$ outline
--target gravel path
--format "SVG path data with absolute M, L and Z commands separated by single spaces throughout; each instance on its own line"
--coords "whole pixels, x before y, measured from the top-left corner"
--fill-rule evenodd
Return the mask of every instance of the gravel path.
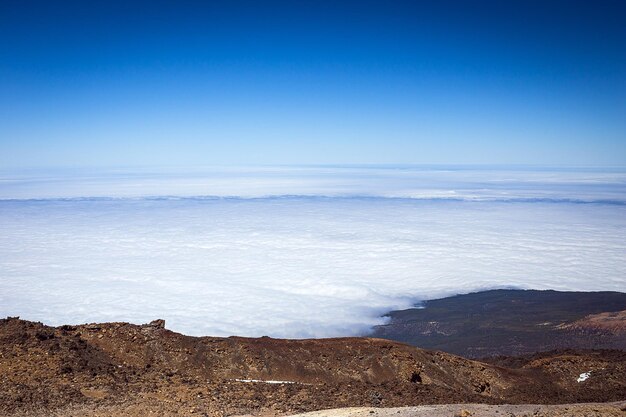
M 434 405 L 411 407 L 387 408 L 371 408 L 361 407 L 324 410 L 295 415 L 291 417 L 485 417 L 489 416 L 516 417 L 528 416 L 537 417 L 573 417 L 577 416 L 596 417 L 626 416 L 626 401 L 621 402 L 554 405 L 502 405 L 464 404 Z

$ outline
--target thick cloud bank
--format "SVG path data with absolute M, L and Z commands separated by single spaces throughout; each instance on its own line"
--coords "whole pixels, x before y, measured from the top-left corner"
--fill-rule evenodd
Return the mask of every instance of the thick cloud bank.
M 343 168 L 269 169 L 257 170 L 224 170 L 183 175 L 178 173 L 104 174 L 72 178 L 65 176 L 3 175 L 0 187 L 0 316 L 15 315 L 54 324 L 102 321 L 144 322 L 157 318 L 166 318 L 169 328 L 193 335 L 233 335 L 293 337 L 355 335 L 382 321 L 380 314 L 390 309 L 407 307 L 418 300 L 494 287 L 511 287 L 569 290 L 626 290 L 626 174 L 618 171 L 492 171 Z

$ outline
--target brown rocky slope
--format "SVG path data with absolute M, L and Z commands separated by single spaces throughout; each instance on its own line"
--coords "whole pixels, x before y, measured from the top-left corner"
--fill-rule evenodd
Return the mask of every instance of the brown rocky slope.
M 166 330 L 160 321 L 141 326 L 124 323 L 112 323 L 54 327 L 13 318 L 0 320 L 0 415 L 63 415 L 63 410 L 87 410 L 94 415 L 111 415 L 180 414 L 217 415 L 273 413 L 281 414 L 349 406 L 379 406 L 384 407 L 452 403 L 555 403 L 616 401 L 626 399 L 626 353 L 619 351 L 569 351 L 545 353 L 519 359 L 499 358 L 490 363 L 469 360 L 443 352 L 429 351 L 386 340 L 366 338 L 283 340 L 267 338 L 239 338 L 189 337 Z M 581 383 L 576 380 L 584 372 L 590 372 L 590 377 Z

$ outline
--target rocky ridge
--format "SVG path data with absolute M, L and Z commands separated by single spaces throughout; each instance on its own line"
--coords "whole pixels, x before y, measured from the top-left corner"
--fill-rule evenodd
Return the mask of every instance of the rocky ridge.
M 285 414 L 330 408 L 356 406 L 394 407 L 427 404 L 463 403 L 541 403 L 545 404 L 616 401 L 626 399 L 626 353 L 619 351 L 558 351 L 520 358 L 498 358 L 489 363 L 470 360 L 442 352 L 424 350 L 388 340 L 365 338 L 286 340 L 267 338 L 217 337 L 189 337 L 165 329 L 162 320 L 141 326 L 125 323 L 109 323 L 53 327 L 14 318 L 0 319 L 0 415 L 80 415 L 79 409 L 90 415 L 188 415 Z M 583 382 L 576 382 L 580 375 L 588 371 L 591 376 Z

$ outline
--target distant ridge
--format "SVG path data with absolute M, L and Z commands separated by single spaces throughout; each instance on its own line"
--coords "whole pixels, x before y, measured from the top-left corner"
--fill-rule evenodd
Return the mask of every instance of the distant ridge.
M 25 198 L 0 198 L 0 202 L 61 202 L 66 201 L 70 202 L 93 201 L 203 201 L 236 200 L 323 200 L 378 200 L 454 202 L 538 203 L 571 204 L 593 204 L 616 205 L 626 205 L 626 200 L 612 199 L 588 199 L 566 198 L 532 198 L 514 197 L 508 198 L 485 196 L 470 196 L 464 197 L 460 196 L 448 197 L 414 196 L 353 195 L 319 195 L 315 194 L 307 195 L 296 195 L 287 194 L 283 195 L 269 195 L 249 196 L 223 195 L 171 196 L 166 195 L 160 196 L 101 196 L 67 197 Z
M 626 310 L 626 292 L 564 292 L 549 290 L 509 290 L 502 289 L 479 292 L 427 301 L 421 307 L 389 312 L 390 322 L 375 328 L 371 336 L 399 341 L 428 349 L 435 349 L 474 358 L 502 355 L 518 355 L 563 348 L 626 349 L 626 332 L 617 332 L 615 328 L 626 328 L 626 314 L 616 314 L 604 319 L 601 326 L 598 318 L 589 320 L 587 316 Z M 607 320 L 612 320 L 610 325 L 605 324 Z

